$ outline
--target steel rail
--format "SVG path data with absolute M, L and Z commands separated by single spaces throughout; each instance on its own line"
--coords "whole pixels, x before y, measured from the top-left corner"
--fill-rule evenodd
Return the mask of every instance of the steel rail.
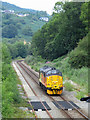
M 36 120 L 38 118 L 36 114 L 30 101 L 29 99 L 28 103 L 29 101 L 30 106 L 32 106 L 32 110 L 35 115 Z M 25 78 L 21 72 L 19 68 L 16 63 L 14 63 L 19 71 L 23 77 L 25 80 Z M 24 90 L 25 93 L 28 99 L 28 97 L 26 91 Z M 21 86 L 24 88 L 22 85 Z
M 64 109 L 57 101 L 57 99 L 56 101 L 53 97 L 49 96 L 50 98 L 58 104 L 58 106 L 60 106 L 64 113 L 72 120 L 73 120 L 72 116 L 69 115 Z
M 30 70 L 32 74 L 34 74 L 37 78 L 39 78 L 39 75 L 35 73 L 29 68 L 27 66 L 29 65 L 26 63 L 25 64 L 21 63 L 28 68 L 28 70 Z M 26 64 L 26 65 L 25 65 Z
M 67 101 L 75 110 L 87 120 L 89 120 L 89 118 L 79 110 L 73 105 L 63 97 L 62 96 L 58 96 L 61 98 L 65 101 Z
M 86 119 L 89 120 L 89 118 L 79 110 L 68 101 L 64 98 L 62 96 L 58 96 L 60 97 L 65 101 L 67 101 L 76 111 Z M 36 74 L 31 71 L 33 70 L 31 70 L 23 64 L 20 62 L 23 66 L 29 70 L 37 79 L 39 78 Z M 32 79 L 34 78 L 30 75 L 30 76 Z M 36 81 L 35 79 L 34 81 L 39 85 Z M 59 105 L 61 104 L 56 103 Z M 27 73 L 28 75 L 28 72 Z M 63 109 L 63 108 L 62 107 L 62 109 Z
M 57 101 L 56 100 L 57 103 L 61 108 L 66 115 L 72 120 L 73 120 L 71 117 L 64 109 L 60 104 L 59 105 Z M 30 74 L 30 76 L 39 86 L 38 82 L 36 82 L 36 80 L 32 77 L 30 73 L 29 73 L 24 69 L 29 76 Z M 33 72 L 24 65 L 21 63 L 18 64 L 22 64 L 25 68 L 29 70 L 29 72 L 30 72 L 36 76 L 38 78 Z M 53 99 L 50 95 L 49 98 L 55 101 L 55 99 Z
M 27 83 L 30 87 L 35 95 L 36 96 L 37 96 L 43 106 L 51 119 L 54 120 L 50 113 L 49 113 L 47 109 L 39 97 L 33 89 L 29 83 L 23 75 L 22 73 L 22 77 L 23 76 Z M 19 66 L 23 69 L 22 65 L 18 62 Z M 25 69 L 23 70 L 27 73 Z M 30 75 L 30 77 L 31 77 L 31 76 Z
M 36 84 L 38 84 L 39 85 L 39 83 L 37 82 L 39 78 L 40 77 L 37 76 L 28 68 L 25 65 L 19 62 L 19 64 L 21 64 L 22 67 L 22 66 L 26 73 L 36 82 Z M 31 76 L 35 75 L 36 79 Z M 28 69 L 26 70 L 26 69 Z M 37 79 L 37 81 L 36 80 Z M 25 69 L 26 68 L 26 69 Z M 28 70 L 28 71 L 27 70 Z M 29 71 L 29 72 L 28 72 Z

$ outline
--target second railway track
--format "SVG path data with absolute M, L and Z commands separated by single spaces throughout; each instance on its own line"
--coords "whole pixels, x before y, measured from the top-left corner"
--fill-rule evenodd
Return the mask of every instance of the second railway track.
M 20 61 L 19 61 L 17 62 L 20 67 L 28 74 L 29 77 L 30 75 L 30 79 L 31 77 L 38 86 L 39 84 L 39 80 L 38 82 L 39 76 L 30 69 L 24 64 Z M 78 117 L 83 118 L 87 120 L 88 120 L 88 117 L 85 115 L 79 110 L 68 101 L 66 100 L 67 99 L 61 96 L 59 96 L 61 100 L 62 98 L 63 101 L 67 101 L 69 105 L 70 104 L 74 109 L 73 111 L 78 113 L 80 116 Z M 58 106 L 60 106 L 63 112 L 67 117 L 67 118 L 72 119 L 75 117 L 71 115 L 67 112 L 69 111 L 64 110 L 64 108 L 59 104 L 58 103 L 58 101 L 54 98 L 52 96 L 48 96 L 51 100 L 55 101 L 58 105 Z M 28 84 L 34 93 L 36 97 L 37 95 L 38 99 L 39 99 L 46 110 L 47 114 L 49 115 L 52 120 L 54 118 L 52 116 L 46 108 L 42 101 L 36 93 L 28 82 L 27 80 L 27 82 Z

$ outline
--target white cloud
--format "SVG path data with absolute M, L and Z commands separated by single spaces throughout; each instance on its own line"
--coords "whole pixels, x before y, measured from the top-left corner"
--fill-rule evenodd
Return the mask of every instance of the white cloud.
M 12 3 L 10 4 L 14 4 L 23 8 L 27 8 L 31 9 L 40 10 L 47 11 L 47 13 L 51 14 L 53 9 L 56 2 L 60 0 L 3 0 L 1 1 Z

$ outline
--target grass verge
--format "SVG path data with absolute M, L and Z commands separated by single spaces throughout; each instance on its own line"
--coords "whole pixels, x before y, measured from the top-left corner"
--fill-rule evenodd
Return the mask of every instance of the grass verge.
M 30 111 L 27 111 L 19 109 L 19 107 L 29 107 L 31 106 L 27 103 L 27 99 L 23 99 L 19 93 L 18 87 L 17 84 L 20 84 L 21 86 L 21 83 L 12 67 L 10 67 L 12 66 L 8 64 L 8 65 L 5 64 L 3 65 L 2 74 L 3 72 L 2 76 L 3 80 L 2 78 L 3 82 L 2 89 L 2 117 L 5 118 L 35 118 L 34 114 L 29 112 Z M 23 92 L 23 89 L 22 90 Z
M 77 88 L 79 89 L 83 89 L 80 91 L 80 95 L 79 95 L 78 94 L 79 94 L 77 89 L 77 93 L 77 96 L 76 97 L 78 98 L 78 99 L 83 96 L 84 97 L 86 95 L 88 95 L 88 69 L 87 67 L 77 68 L 79 69 L 72 68 L 70 64 L 69 63 L 69 53 L 67 56 L 63 56 L 57 59 L 52 60 L 54 61 L 49 61 L 43 60 L 43 59 L 39 57 L 29 56 L 25 59 L 25 62 L 30 65 L 32 69 L 36 70 L 38 72 L 40 68 L 44 66 L 45 65 L 52 66 L 58 69 L 62 72 L 64 82 L 66 80 L 71 80 L 76 83 L 76 84 L 80 86 L 80 88 Z M 66 83 L 65 85 L 67 90 L 71 91 L 72 89 L 73 91 L 74 85 L 73 87 L 70 83 Z M 76 90 L 75 88 L 74 90 Z M 79 98 L 78 95 L 79 96 L 80 96 Z

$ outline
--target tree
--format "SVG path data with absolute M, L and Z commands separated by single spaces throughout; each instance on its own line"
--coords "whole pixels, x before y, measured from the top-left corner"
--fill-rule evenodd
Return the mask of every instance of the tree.
M 15 45 L 13 44 L 8 44 L 8 48 L 10 52 L 11 58 L 12 56 L 12 59 L 16 58 L 18 55 L 18 51 Z
M 39 31 L 34 34 L 33 38 L 32 38 L 32 49 L 33 49 L 34 54 L 39 54 L 43 56 L 43 53 L 44 53 L 45 40 L 44 39 L 43 31 L 41 32 L 41 31 Z M 34 49 L 35 48 L 35 49 Z M 34 51 L 35 50 L 35 51 Z
M 62 2 L 57 2 L 56 4 L 55 2 L 54 10 L 56 13 L 60 13 L 63 9 L 63 7 L 64 3 Z
M 17 29 L 15 26 L 16 25 L 9 24 L 11 25 L 7 25 L 3 27 L 2 32 L 2 37 L 11 38 L 13 38 L 18 34 Z
M 22 30 L 22 34 L 29 36 L 32 36 L 33 34 L 31 27 L 27 27 Z
M 57 12 L 48 23 L 44 25 L 41 29 L 41 30 L 38 31 L 33 38 L 32 43 L 34 51 L 38 53 L 37 54 L 42 56 L 44 58 L 50 59 L 52 60 L 66 54 L 76 47 L 77 46 L 77 42 L 85 36 L 87 32 L 85 30 L 85 26 L 80 19 L 81 11 L 81 5 L 84 3 L 72 2 L 66 2 L 65 4 L 57 2 L 55 5 L 55 8 Z M 62 12 L 61 10 L 62 8 Z
M 87 32 L 89 28 L 88 29 L 89 25 L 89 22 L 88 24 L 89 21 L 88 22 L 89 19 L 90 18 L 89 11 L 90 2 L 85 2 L 87 3 L 83 3 L 81 7 L 81 14 L 80 18 L 82 21 L 84 25 L 85 23 L 86 29 Z
M 11 14 L 4 14 L 3 18 L 4 17 L 6 19 L 10 19 L 11 18 Z
M 90 44 L 89 40 L 88 42 L 88 37 L 90 36 L 90 32 L 86 35 L 88 36 L 86 36 L 82 39 L 79 41 L 78 45 L 69 55 L 69 63 L 70 63 L 72 67 L 76 68 L 80 68 L 84 66 L 85 66 L 89 67 L 90 55 L 87 53 L 90 51 L 88 51 Z
M 15 44 L 15 48 L 16 48 L 18 52 L 17 57 L 20 56 L 24 58 L 25 56 L 26 58 L 27 53 L 26 48 L 23 42 L 16 42 Z
M 11 62 L 11 58 L 9 50 L 6 44 L 2 44 L 2 62 L 8 64 Z

